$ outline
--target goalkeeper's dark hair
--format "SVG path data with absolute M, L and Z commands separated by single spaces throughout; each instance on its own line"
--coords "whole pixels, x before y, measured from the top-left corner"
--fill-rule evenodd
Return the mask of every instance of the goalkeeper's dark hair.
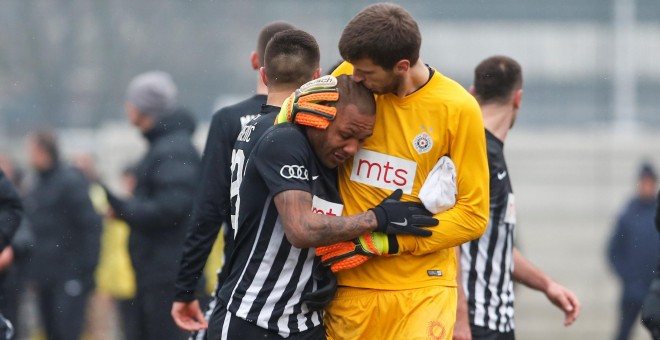
M 421 34 L 418 26 L 412 15 L 399 5 L 388 3 L 377 3 L 369 6 L 353 17 L 343 30 L 339 43 L 339 50 L 342 58 L 350 62 L 365 58 L 369 58 L 376 64 L 387 70 L 391 69 L 401 60 L 409 60 L 412 66 L 418 61 L 421 44 Z
M 522 72 L 519 63 L 507 56 L 493 56 L 484 60 L 475 68 L 474 75 L 474 95 L 480 105 L 492 103 L 504 104 L 509 101 L 515 90 L 522 88 Z
M 314 37 L 305 31 L 295 29 L 283 31 L 275 34 L 266 46 L 265 55 L 265 63 L 264 65 L 269 87 L 272 85 L 276 86 L 281 85 L 292 85 L 295 89 L 313 78 L 315 71 L 319 68 L 320 58 L 320 53 L 318 44 Z
M 295 26 L 287 22 L 283 21 L 276 21 L 268 24 L 263 27 L 260 32 L 258 38 L 257 43 L 256 52 L 258 56 L 260 65 L 264 67 L 264 62 L 265 50 L 268 43 L 274 35 L 282 31 L 291 29 L 295 29 Z

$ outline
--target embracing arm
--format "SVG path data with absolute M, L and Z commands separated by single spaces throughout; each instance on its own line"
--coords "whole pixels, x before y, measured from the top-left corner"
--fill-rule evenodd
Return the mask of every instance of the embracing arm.
M 423 238 L 406 235 L 396 235 L 402 252 L 409 252 L 415 255 L 422 255 L 457 246 L 463 243 L 480 237 L 486 229 L 488 220 L 489 208 L 489 171 L 483 121 L 478 104 L 471 97 L 464 105 L 462 112 L 456 112 L 449 119 L 458 123 L 451 131 L 450 150 L 449 157 L 455 162 L 457 174 L 456 180 L 457 192 L 455 207 L 434 216 L 440 221 L 438 226 L 431 229 L 434 234 L 430 237 Z
M 344 217 L 319 214 L 312 211 L 312 195 L 308 192 L 300 190 L 286 190 L 275 195 L 274 199 L 284 231 L 290 243 L 299 248 L 305 248 L 329 245 L 354 239 L 368 232 L 374 231 L 377 227 L 376 215 L 371 211 Z

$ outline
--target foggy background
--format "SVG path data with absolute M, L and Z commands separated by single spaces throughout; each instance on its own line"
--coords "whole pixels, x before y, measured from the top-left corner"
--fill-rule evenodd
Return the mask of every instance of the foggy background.
M 514 129 L 509 135 L 505 149 L 518 206 L 518 245 L 529 259 L 561 283 L 576 291 L 583 304 L 582 316 L 569 328 L 562 327 L 563 315 L 540 294 L 519 286 L 516 292 L 516 328 L 520 339 L 604 339 L 612 337 L 616 325 L 618 285 L 605 260 L 605 243 L 619 210 L 634 191 L 639 162 L 646 159 L 660 166 L 660 68 L 660 0 L 542 0 L 455 1 L 397 1 L 414 15 L 422 31 L 422 60 L 469 88 L 475 64 L 494 53 L 514 57 L 523 67 L 525 98 Z M 53 0 L 41 1 L 7 0 L 0 2 L 0 150 L 24 165 L 24 135 L 36 127 L 57 127 L 64 155 L 90 151 L 96 156 L 101 174 L 113 184 L 125 163 L 138 159 L 145 145 L 140 136 L 126 121 L 123 110 L 124 91 L 130 79 L 138 73 L 158 69 L 171 73 L 179 89 L 179 103 L 193 111 L 200 123 L 195 142 L 202 149 L 210 116 L 218 108 L 252 95 L 257 75 L 250 67 L 249 58 L 261 26 L 274 20 L 286 20 L 314 35 L 321 46 L 323 72 L 340 59 L 336 46 L 343 27 L 358 12 L 373 1 L 344 1 L 260 0 L 203 1 Z M 646 331 L 638 328 L 635 339 L 650 339 Z

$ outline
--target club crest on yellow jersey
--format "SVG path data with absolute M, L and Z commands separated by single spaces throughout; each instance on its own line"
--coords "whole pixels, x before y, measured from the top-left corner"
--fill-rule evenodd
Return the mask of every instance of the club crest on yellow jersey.
M 431 150 L 431 149 L 433 145 L 433 141 L 430 135 L 426 132 L 423 132 L 419 134 L 414 138 L 412 143 L 414 148 L 419 154 L 423 154 Z

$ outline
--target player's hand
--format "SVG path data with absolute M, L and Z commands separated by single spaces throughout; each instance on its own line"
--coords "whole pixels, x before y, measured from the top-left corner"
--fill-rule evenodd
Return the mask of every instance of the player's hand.
M 579 315 L 581 306 L 579 300 L 573 292 L 555 282 L 551 282 L 547 288 L 546 295 L 548 299 L 565 313 L 564 325 L 569 326 L 576 320 Z
M 370 210 L 374 212 L 377 220 L 377 229 L 374 231 L 389 234 L 407 234 L 426 237 L 431 236 L 431 231 L 419 227 L 438 226 L 438 220 L 432 217 L 432 213 L 425 209 L 421 203 L 411 202 L 399 202 L 402 195 L 402 189 L 397 189 L 391 195 L 386 198 L 378 205 Z
M 0 272 L 4 271 L 5 270 L 10 266 L 13 261 L 14 257 L 13 248 L 10 246 L 6 246 L 0 253 Z
M 395 236 L 390 236 L 380 233 L 369 233 L 353 240 L 328 246 L 316 247 L 316 255 L 321 257 L 322 264 L 331 267 L 332 272 L 353 268 L 365 262 L 371 257 L 384 255 L 395 254 L 398 252 L 398 244 Z
M 467 313 L 457 313 L 456 317 L 456 321 L 454 327 L 452 340 L 472 340 L 471 331 L 469 321 L 467 317 Z
M 337 288 L 337 281 L 335 276 L 330 269 L 324 266 L 316 264 L 313 273 L 313 278 L 317 283 L 317 290 L 307 293 L 302 296 L 301 301 L 307 304 L 307 307 L 311 310 L 323 310 L 331 301 L 335 296 Z
M 172 306 L 171 314 L 177 326 L 184 330 L 193 332 L 208 328 L 208 325 L 200 308 L 198 300 L 194 300 L 190 302 L 174 302 Z
M 467 302 L 461 285 L 461 281 L 457 278 L 459 286 L 457 288 L 458 297 L 457 300 L 457 304 L 456 319 L 454 327 L 453 336 L 452 340 L 472 340 L 472 337 L 469 319 Z M 459 267 L 459 274 L 461 269 Z

